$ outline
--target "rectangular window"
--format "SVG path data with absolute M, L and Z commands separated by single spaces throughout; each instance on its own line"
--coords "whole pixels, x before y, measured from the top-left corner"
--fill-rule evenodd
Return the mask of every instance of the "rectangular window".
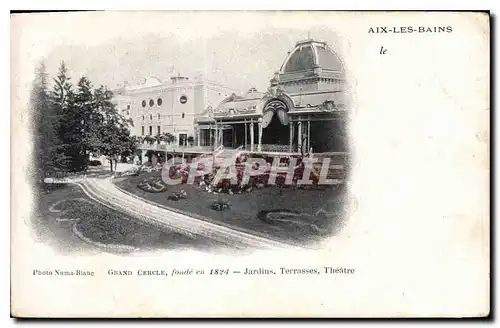
M 142 126 L 142 131 L 141 135 L 143 135 L 144 137 L 145 132 L 145 128 L 146 127 Z
M 158 135 L 161 134 L 161 127 L 159 126 L 157 126 L 157 133 Z
M 153 127 L 151 126 L 149 126 L 149 135 L 152 135 Z
M 186 146 L 187 144 L 187 134 L 183 133 L 180 133 L 179 136 L 179 146 Z

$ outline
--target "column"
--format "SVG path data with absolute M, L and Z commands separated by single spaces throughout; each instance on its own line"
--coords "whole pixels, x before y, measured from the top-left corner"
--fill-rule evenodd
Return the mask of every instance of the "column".
M 302 149 L 302 123 L 299 117 L 299 120 L 297 124 L 297 128 L 298 152 L 301 153 Z
M 218 147 L 218 128 L 217 121 L 215 121 L 215 136 L 214 145 L 214 149 Z
M 146 156 L 147 150 L 142 150 L 141 157 L 141 164 L 145 164 L 147 162 L 147 158 Z
M 244 149 L 247 150 L 246 148 L 247 146 L 247 124 L 245 119 L 244 124 L 244 129 L 245 133 L 244 142 Z
M 309 116 L 307 124 L 307 152 L 309 152 L 310 148 L 310 133 L 311 125 L 310 116 Z
M 212 131 L 211 122 L 209 127 L 208 134 L 209 132 L 208 136 L 209 134 L 208 140 L 209 138 L 209 145 L 211 148 L 212 144 Z
M 259 135 L 258 138 L 258 150 L 259 152 L 262 151 L 262 129 L 263 131 L 262 126 L 261 119 L 259 119 L 258 126 L 258 131 Z
M 201 143 L 201 130 L 199 125 L 197 128 L 197 146 L 200 147 Z
M 253 121 L 251 121 L 250 126 L 250 143 L 251 143 L 250 147 L 250 151 L 254 151 L 254 125 Z
M 224 145 L 223 140 L 224 142 L 224 131 L 222 123 L 221 126 L 219 130 L 220 136 L 220 145 L 222 146 Z
M 293 142 L 293 122 L 290 121 L 289 124 L 289 152 L 292 152 Z

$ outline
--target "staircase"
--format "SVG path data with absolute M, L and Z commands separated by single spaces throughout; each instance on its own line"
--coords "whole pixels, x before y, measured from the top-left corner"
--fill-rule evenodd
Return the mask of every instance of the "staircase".
M 213 167 L 219 168 L 220 167 L 226 167 L 235 163 L 237 157 L 239 157 L 243 151 L 243 146 L 241 146 L 235 149 L 230 149 L 224 148 L 221 146 L 214 151 L 214 160 Z

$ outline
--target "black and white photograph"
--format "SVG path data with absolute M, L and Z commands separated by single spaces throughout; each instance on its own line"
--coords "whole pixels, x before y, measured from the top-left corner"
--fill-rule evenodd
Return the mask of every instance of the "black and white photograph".
M 485 317 L 489 315 L 490 255 L 489 177 L 490 111 L 490 18 L 488 12 L 307 11 L 215 11 L 110 10 L 62 12 L 12 12 L 10 17 L 11 33 L 11 316 L 20 318 L 246 318 Z
M 345 184 L 349 155 L 347 121 L 349 117 L 349 85 L 341 53 L 335 47 L 338 40 L 334 30 L 269 29 L 238 39 L 237 31 L 208 38 L 182 39 L 173 34 L 152 33 L 141 38 L 121 37 L 110 43 L 87 48 L 83 46 L 60 46 L 40 62 L 35 72 L 31 98 L 35 149 L 32 160 L 34 192 L 39 205 L 33 216 L 33 227 L 37 234 L 66 251 L 81 251 L 95 249 L 112 252 L 135 252 L 144 249 L 174 249 L 188 247 L 207 250 L 223 247 L 234 249 L 288 247 L 316 247 L 324 238 L 335 234 L 342 228 L 347 189 Z

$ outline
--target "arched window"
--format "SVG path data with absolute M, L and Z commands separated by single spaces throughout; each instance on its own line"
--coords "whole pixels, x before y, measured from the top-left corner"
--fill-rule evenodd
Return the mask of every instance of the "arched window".
M 146 102 L 144 99 L 141 104 L 142 104 L 142 107 L 146 107 Z
M 152 114 L 150 114 L 150 120 L 152 120 Z
M 157 105 L 160 106 L 162 105 L 162 98 L 158 98 L 157 101 Z
M 185 118 L 185 113 L 182 113 L 182 118 Z
M 149 104 L 150 107 L 153 107 L 154 106 L 154 102 L 153 99 L 150 99 Z

